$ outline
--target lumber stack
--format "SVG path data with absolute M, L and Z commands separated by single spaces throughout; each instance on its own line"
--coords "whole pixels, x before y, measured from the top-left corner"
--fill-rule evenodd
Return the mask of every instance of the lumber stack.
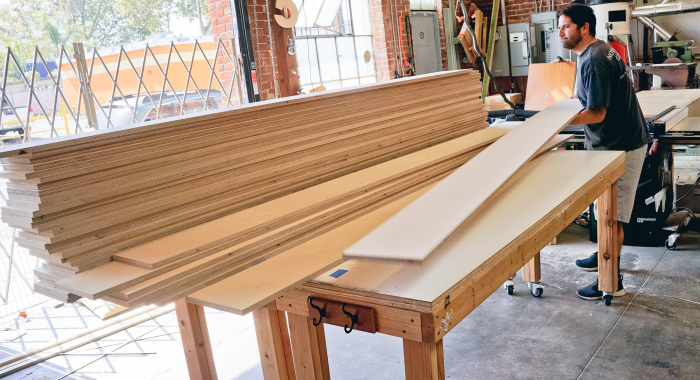
M 508 131 L 504 129 L 490 128 L 347 175 L 162 238 L 115 254 L 112 262 L 55 282 L 56 287 L 68 292 L 93 299 L 100 298 L 128 307 L 173 301 L 244 270 L 256 264 L 283 252 L 308 249 L 304 244 L 435 183 L 475 156 L 475 155 Z
M 301 190 L 464 135 L 485 127 L 485 113 L 479 109 L 479 73 L 458 71 L 404 79 L 345 90 L 313 94 L 141 124 L 0 150 L 3 169 L 0 176 L 7 179 L 8 201 L 1 214 L 2 221 L 20 230 L 15 241 L 46 262 L 38 272 L 37 290 L 56 298 L 74 297 L 58 284 L 79 273 L 110 264 L 115 254 L 225 216 L 243 211 Z M 294 231 L 307 231 L 330 224 L 335 216 L 351 218 L 354 212 L 364 212 L 348 194 L 345 205 L 336 204 L 322 216 L 310 212 L 281 217 L 273 226 L 281 226 L 295 217 Z M 280 240 L 262 233 L 274 227 L 260 224 L 255 231 L 227 239 L 241 243 L 251 238 L 266 242 Z M 383 201 L 383 191 L 378 188 L 364 200 L 366 206 Z M 433 178 L 436 174 L 422 172 L 404 180 L 414 186 L 421 175 Z M 251 266 L 264 256 L 261 251 L 248 255 Z M 177 259 L 164 265 L 185 265 L 180 251 Z M 394 195 L 402 192 L 396 183 L 387 183 Z

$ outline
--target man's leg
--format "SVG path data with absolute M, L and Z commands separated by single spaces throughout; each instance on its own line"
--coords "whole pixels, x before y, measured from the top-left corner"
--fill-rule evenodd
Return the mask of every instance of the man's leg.
M 624 239 L 624 232 L 622 227 L 622 223 L 629 223 L 631 216 L 638 183 L 646 154 L 646 145 L 634 151 L 627 152 L 625 156 L 626 164 L 626 170 L 616 183 L 617 189 L 618 243 L 618 252 L 621 253 L 621 249 Z M 602 299 L 602 292 L 598 290 L 598 283 L 597 279 L 594 283 L 579 290 L 576 294 L 581 298 L 589 300 Z M 576 265 L 590 271 L 598 270 L 598 258 L 597 252 L 587 259 L 577 260 Z M 620 260 L 618 255 L 618 290 L 612 295 L 617 296 L 621 296 L 626 293 L 622 284 L 622 276 L 619 275 Z

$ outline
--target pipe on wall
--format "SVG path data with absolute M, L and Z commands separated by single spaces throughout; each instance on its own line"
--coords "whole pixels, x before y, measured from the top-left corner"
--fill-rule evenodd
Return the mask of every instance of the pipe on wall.
M 654 22 L 650 18 L 643 16 L 638 16 L 637 18 L 645 27 L 653 32 L 660 38 L 665 41 L 667 41 L 671 38 L 671 34 L 667 31 Z
M 672 3 L 667 3 L 645 6 L 637 7 L 630 13 L 633 18 L 642 16 L 645 17 L 652 17 L 657 16 L 696 12 L 700 11 L 700 2 L 674 2 Z

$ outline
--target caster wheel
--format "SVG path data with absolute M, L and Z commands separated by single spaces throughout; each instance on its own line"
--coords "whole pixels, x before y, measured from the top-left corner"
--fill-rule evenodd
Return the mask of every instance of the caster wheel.
M 532 296 L 539 298 L 543 293 L 543 288 L 539 287 L 537 288 L 531 289 L 530 293 L 531 291 Z
M 612 301 L 613 297 L 612 295 L 607 295 L 603 296 L 603 299 L 605 306 L 610 306 Z
M 677 246 L 677 242 L 674 241 L 673 244 L 669 244 L 669 243 L 668 239 L 665 243 L 665 247 L 668 249 L 673 250 L 675 250 Z
M 506 286 L 508 296 L 509 295 L 513 295 L 514 287 L 513 285 L 508 285 L 509 286 Z

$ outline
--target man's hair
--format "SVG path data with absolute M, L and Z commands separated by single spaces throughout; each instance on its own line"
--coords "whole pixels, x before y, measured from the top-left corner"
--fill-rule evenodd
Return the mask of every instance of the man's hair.
M 580 29 L 585 23 L 589 23 L 589 32 L 591 36 L 595 37 L 596 29 L 596 18 L 592 8 L 586 5 L 575 3 L 573 3 L 565 8 L 561 9 L 557 12 L 557 18 L 563 15 L 569 17 L 572 21 Z

